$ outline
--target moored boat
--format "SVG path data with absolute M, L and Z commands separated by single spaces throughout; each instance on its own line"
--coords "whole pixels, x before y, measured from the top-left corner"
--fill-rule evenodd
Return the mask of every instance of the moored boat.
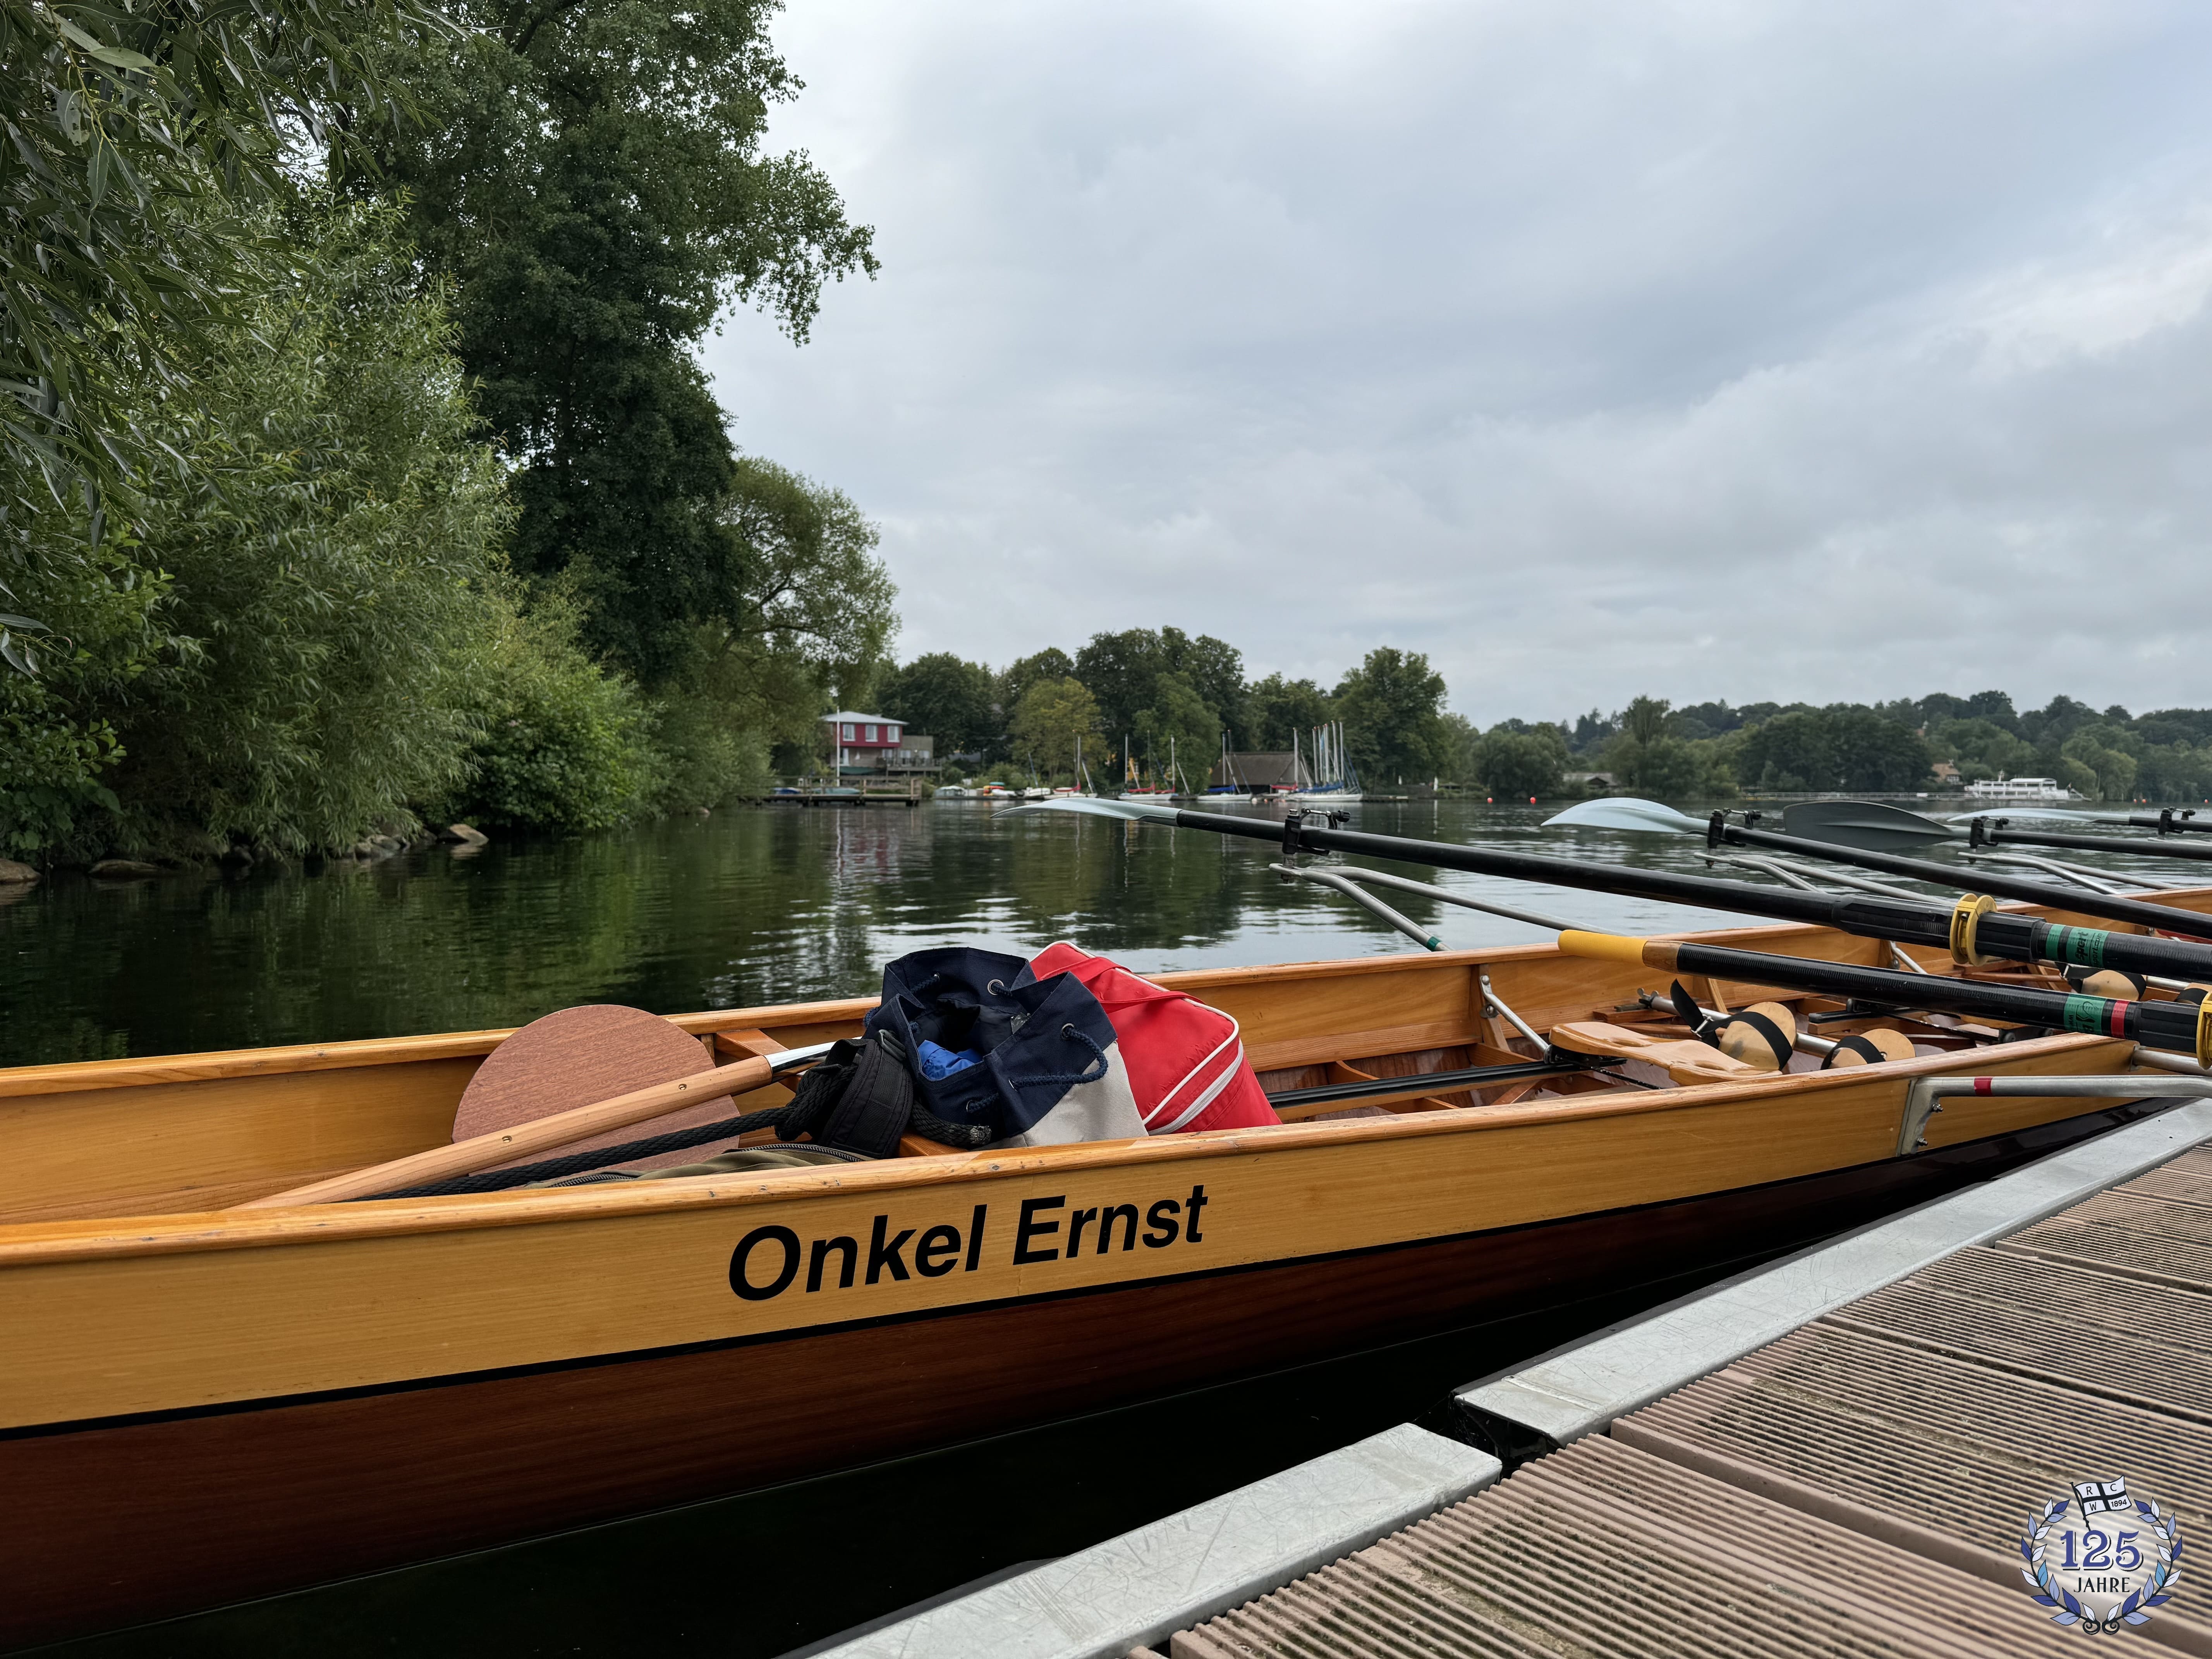
M 1680 1083 L 1664 1065 L 1564 1056 L 1565 1027 L 1601 1026 L 1667 1043 L 1684 1034 L 1648 968 L 1539 946 L 1160 975 L 1235 1019 L 1281 1126 L 1108 1142 L 955 1152 L 908 1138 L 899 1157 L 868 1163 L 455 1196 L 246 1209 L 248 1201 L 448 1142 L 462 1089 L 509 1034 L 489 1031 L 0 1072 L 1 1483 L 35 1524 L 9 1529 L 0 1637 L 23 1644 L 824 1471 L 1329 1354 L 1713 1269 L 1820 1237 L 2148 1111 L 2116 1076 L 2110 1100 L 1957 1097 L 1922 1129 L 1909 1120 L 1908 1084 L 1932 1072 L 2033 1075 L 2124 1072 L 2136 1045 L 2084 1032 L 1994 1044 L 2001 1028 L 1940 1018 L 1875 1018 L 1782 987 L 1698 982 L 1721 1004 L 1777 1003 L 1830 1038 L 1887 1031 L 1913 1058 Z M 721 1065 L 857 1034 L 872 998 L 677 1016 Z M 1771 927 L 1683 937 L 1863 966 L 1891 962 L 1883 943 L 1813 927 Z M 1955 968 L 1940 951 L 1916 951 L 1923 969 L 2035 982 L 2028 968 Z M 788 1097 L 779 1084 L 737 1103 L 750 1108 Z M 2209 890 L 2167 901 L 2212 911 Z

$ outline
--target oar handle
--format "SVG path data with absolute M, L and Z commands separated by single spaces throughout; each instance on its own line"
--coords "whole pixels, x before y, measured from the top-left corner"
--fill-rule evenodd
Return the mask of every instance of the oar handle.
M 694 1103 L 746 1092 L 769 1084 L 775 1074 L 770 1059 L 756 1056 L 422 1152 L 353 1171 L 235 1206 L 254 1208 L 338 1202 L 473 1173 L 522 1157 L 641 1122 Z

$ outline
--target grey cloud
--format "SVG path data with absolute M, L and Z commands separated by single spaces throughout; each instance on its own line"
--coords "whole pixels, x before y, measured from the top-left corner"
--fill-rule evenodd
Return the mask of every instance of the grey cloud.
M 1469 715 L 1559 714 L 1650 689 L 1681 697 L 1857 697 L 1990 685 L 2146 705 L 2212 702 L 2204 661 L 2212 288 L 2212 15 L 2189 5 L 1008 5 L 796 3 L 779 35 L 810 88 L 777 131 L 815 153 L 881 234 L 883 277 L 833 292 L 811 345 L 795 352 L 757 318 L 735 317 L 708 355 L 742 444 L 842 485 L 878 518 L 904 599 L 903 652 L 948 647 L 994 661 L 1113 627 L 1170 622 L 1237 641 L 1255 668 L 1331 678 L 1378 642 L 1429 651 Z

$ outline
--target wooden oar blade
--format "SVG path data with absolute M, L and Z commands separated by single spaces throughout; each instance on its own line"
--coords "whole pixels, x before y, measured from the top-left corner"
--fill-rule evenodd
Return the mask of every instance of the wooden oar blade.
M 1783 812 L 1784 834 L 1869 851 L 1911 851 L 1932 842 L 1960 838 L 1962 832 L 1935 819 L 1886 803 L 1859 800 L 1822 800 L 1792 803 Z
M 705 1071 L 714 1064 L 702 1042 L 664 1018 L 621 1005 L 586 1005 L 560 1010 L 522 1027 L 502 1042 L 480 1066 L 457 1106 L 453 1138 L 459 1142 Z M 719 1098 L 690 1105 L 647 1122 L 611 1130 L 562 1150 L 579 1152 L 714 1121 L 732 1113 L 726 1102 Z

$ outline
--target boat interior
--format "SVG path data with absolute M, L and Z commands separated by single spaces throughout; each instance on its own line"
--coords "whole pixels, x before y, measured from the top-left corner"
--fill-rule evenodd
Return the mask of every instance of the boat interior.
M 1741 1060 L 1700 1041 L 1667 1000 L 1672 988 L 1650 969 L 1564 957 L 1551 945 L 1162 975 L 1159 979 L 1237 1019 L 1247 1054 L 1285 1125 L 1370 1128 L 1421 1115 L 1577 1108 L 1674 1090 L 1800 1087 L 1784 1079 L 1844 1066 L 1892 1066 L 1901 1091 L 1907 1073 L 1959 1069 L 1972 1052 L 2003 1044 L 2009 1060 L 2069 1055 L 2046 1070 L 2125 1070 L 2133 1045 L 2083 1035 L 2053 1035 L 1923 1011 L 1876 1012 L 1798 991 L 1690 976 L 1684 987 L 1706 1017 L 1763 1008 L 1796 1050 L 1783 1057 L 1751 1047 Z M 477 1066 L 511 1033 L 486 1031 L 13 1069 L 0 1075 L 0 1226 L 219 1211 L 452 1142 L 457 1103 Z M 716 1064 L 858 1035 L 872 998 L 672 1016 Z M 1942 954 L 1809 927 L 1776 926 L 1674 936 L 1870 966 L 1900 966 L 2048 989 L 2068 989 L 2057 971 L 2021 963 L 1960 969 Z M 781 1082 L 694 1112 L 690 1122 L 781 1104 L 792 1091 Z M 898 1154 L 910 1158 L 982 1157 L 908 1134 Z M 1822 1054 L 1823 1046 L 1862 1035 L 1878 1037 L 1878 1051 Z M 2212 908 L 2212 889 L 2166 896 L 2193 909 Z M 773 1143 L 773 1128 L 758 1129 L 725 1146 Z M 1255 1146 L 1287 1130 L 1233 1131 Z

